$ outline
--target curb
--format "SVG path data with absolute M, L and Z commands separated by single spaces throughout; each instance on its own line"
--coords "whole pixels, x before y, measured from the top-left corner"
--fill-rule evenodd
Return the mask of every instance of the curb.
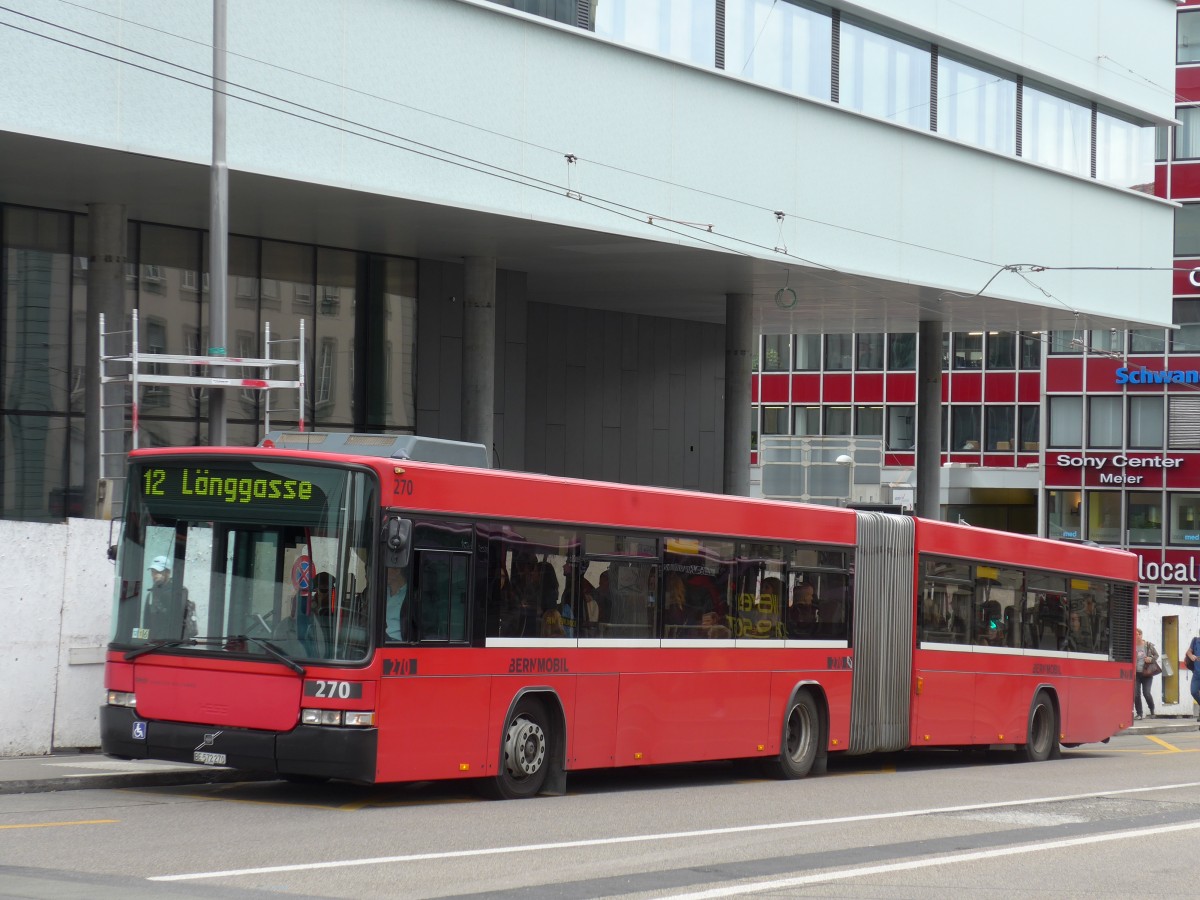
M 63 776 L 4 781 L 0 783 L 0 795 L 19 794 L 95 789 L 112 789 L 136 787 L 153 787 L 276 780 L 275 776 L 245 772 L 231 769 L 198 769 L 194 771 L 182 770 L 158 772 L 118 773 L 83 776 Z

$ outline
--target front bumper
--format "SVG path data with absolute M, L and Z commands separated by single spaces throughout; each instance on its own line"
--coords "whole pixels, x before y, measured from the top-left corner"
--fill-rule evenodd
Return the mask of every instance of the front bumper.
M 157 759 L 176 762 L 218 764 L 241 770 L 286 776 L 293 775 L 341 779 L 367 783 L 376 781 L 377 729 L 298 725 L 289 732 L 278 732 L 142 719 L 130 708 L 104 705 L 100 711 L 101 749 L 106 755 L 130 759 Z

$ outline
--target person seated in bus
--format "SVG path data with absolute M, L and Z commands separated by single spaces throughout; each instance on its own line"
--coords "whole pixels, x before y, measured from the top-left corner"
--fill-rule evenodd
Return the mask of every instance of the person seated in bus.
M 946 623 L 951 642 L 958 643 L 967 643 L 970 623 L 966 610 L 967 599 L 962 597 L 955 597 L 951 603 L 951 611 Z
M 699 616 L 695 609 L 688 606 L 684 581 L 680 573 L 670 572 L 665 579 L 665 590 L 663 614 L 664 635 L 669 638 L 673 637 L 678 638 L 695 636 L 694 627 L 699 624 Z
M 686 582 L 687 602 L 698 622 L 696 629 L 696 636 L 717 639 L 729 638 L 732 634 L 729 625 L 728 608 L 722 594 L 712 576 L 699 574 L 690 577 Z
M 388 640 L 399 641 L 407 639 L 408 624 L 405 620 L 408 616 L 409 610 L 405 609 L 408 589 L 406 575 L 402 567 L 387 567 L 385 571 L 385 629 Z
M 1059 650 L 1073 652 L 1083 652 L 1091 649 L 1090 641 L 1083 629 L 1081 618 L 1077 611 L 1070 613 L 1068 628 L 1061 638 L 1059 644 Z
M 540 629 L 540 637 L 547 638 L 555 638 L 568 637 L 564 624 L 563 618 L 557 607 L 551 607 L 544 612 L 542 617 Z
M 1000 603 L 995 600 L 986 600 L 981 606 L 976 624 L 976 631 L 973 642 L 978 645 L 989 646 L 1003 646 L 1002 613 Z
M 579 609 L 577 614 L 578 632 L 580 637 L 595 637 L 599 634 L 600 612 L 600 607 L 596 597 L 596 588 L 585 578 L 580 578 L 580 596 Z
M 786 624 L 788 637 L 797 638 L 806 638 L 815 636 L 819 624 L 818 611 L 814 584 L 807 582 L 796 583 L 793 589 L 791 603 L 787 609 Z

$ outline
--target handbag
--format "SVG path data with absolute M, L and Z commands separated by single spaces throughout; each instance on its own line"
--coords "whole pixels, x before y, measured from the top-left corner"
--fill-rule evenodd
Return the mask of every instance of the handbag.
M 1146 660 L 1141 674 L 1144 676 L 1151 677 L 1160 674 L 1162 670 L 1158 660 Z

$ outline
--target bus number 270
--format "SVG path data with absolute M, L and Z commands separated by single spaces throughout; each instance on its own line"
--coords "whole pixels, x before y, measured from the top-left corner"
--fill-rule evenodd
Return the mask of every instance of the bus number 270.
M 362 683 L 334 680 L 314 680 L 305 683 L 303 692 L 305 696 L 330 699 L 353 699 L 362 697 Z
M 393 492 L 395 496 L 411 496 L 414 492 L 413 483 L 411 479 L 403 478 L 396 478 L 394 484 L 394 488 Z

